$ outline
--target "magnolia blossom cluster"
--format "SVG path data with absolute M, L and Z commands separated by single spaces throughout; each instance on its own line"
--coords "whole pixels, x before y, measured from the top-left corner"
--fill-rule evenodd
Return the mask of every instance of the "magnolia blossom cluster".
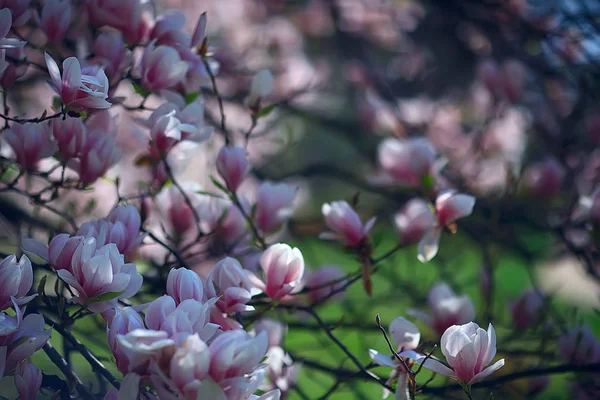
M 43 347 L 50 338 L 51 330 L 45 328 L 44 318 L 41 314 L 35 313 L 25 314 L 27 306 L 38 294 L 32 294 L 33 274 L 32 265 L 28 257 L 24 255 L 19 259 L 14 255 L 9 255 L 0 264 L 0 377 L 12 373 L 17 390 L 21 399 L 33 400 L 41 385 L 42 372 L 26 360 L 27 358 Z

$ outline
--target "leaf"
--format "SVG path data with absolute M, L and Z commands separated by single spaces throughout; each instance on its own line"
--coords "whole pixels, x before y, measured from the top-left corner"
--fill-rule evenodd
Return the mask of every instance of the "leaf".
M 173 181 L 170 177 L 166 179 L 162 186 L 162 188 L 167 188 L 173 185 Z
M 150 94 L 150 92 L 149 92 L 140 85 L 136 83 L 133 83 L 132 85 L 135 92 L 136 93 L 145 98 L 146 96 L 147 98 Z
M 118 292 L 107 292 L 96 297 L 91 299 L 89 299 L 85 302 L 88 304 L 93 304 L 101 302 L 113 300 L 123 294 L 126 291 L 122 291 Z
M 432 190 L 435 184 L 435 180 L 433 176 L 429 174 L 426 174 L 422 176 L 421 181 L 421 187 L 427 191 Z
M 192 92 L 194 93 L 187 94 L 185 97 L 186 106 L 192 103 L 199 97 L 200 93 L 201 92 Z
M 194 192 L 197 194 L 204 195 L 221 199 L 223 199 L 223 197 L 215 193 L 210 192 L 201 190 L 198 190 Z
M 229 192 L 217 179 L 212 176 L 210 176 L 210 178 L 214 185 L 219 189 L 226 193 L 230 193 Z
M 257 119 L 268 116 L 277 106 L 277 104 L 272 104 L 268 106 L 264 108 L 263 108 L 255 114 L 255 118 Z
M 52 107 L 55 111 L 56 110 L 60 109 L 62 104 L 62 100 L 61 97 L 57 96 L 54 96 L 52 100 Z

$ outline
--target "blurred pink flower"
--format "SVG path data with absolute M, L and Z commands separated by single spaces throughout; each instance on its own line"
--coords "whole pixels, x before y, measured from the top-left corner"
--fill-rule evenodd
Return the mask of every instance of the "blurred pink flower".
M 171 9 L 166 11 L 159 16 L 150 34 L 150 40 L 155 40 L 157 44 L 178 47 L 180 46 L 185 47 L 190 45 L 190 36 L 182 30 L 186 22 L 186 16 L 181 10 Z
M 542 161 L 532 164 L 525 169 L 522 179 L 522 183 L 526 190 L 533 195 L 546 199 L 550 199 L 559 195 L 562 188 L 566 172 L 563 166 L 555 158 L 548 158 Z
M 0 83 L 3 87 L 8 88 L 12 87 L 17 80 L 23 76 L 24 76 L 27 71 L 29 65 L 27 61 L 27 54 L 24 47 L 15 47 L 13 48 L 5 49 L 5 54 L 6 62 L 0 54 Z
M 395 226 L 400 236 L 401 242 L 405 244 L 417 243 L 422 239 L 425 234 L 435 227 L 436 223 L 436 218 L 429 203 L 424 200 L 419 198 L 415 198 L 407 202 L 404 206 L 394 217 Z
M 224 180 L 228 189 L 233 193 L 235 193 L 250 171 L 250 164 L 247 158 L 246 152 L 242 147 L 226 145 L 222 147 L 217 156 L 216 167 L 219 174 Z
M 402 317 L 398 317 L 390 323 L 388 330 L 390 334 L 392 342 L 395 344 L 397 353 L 415 349 L 418 347 L 421 335 L 417 326 L 408 320 Z M 396 368 L 400 367 L 405 372 L 407 371 L 402 368 L 402 364 L 395 355 L 390 355 L 387 353 L 380 353 L 373 349 L 369 349 L 369 354 L 371 358 L 376 364 L 389 367 Z
M 23 26 L 29 19 L 31 15 L 31 12 L 29 8 L 31 0 L 0 0 L 0 9 L 6 8 L 10 10 L 12 15 L 11 16 L 13 26 L 18 27 Z M 6 26 L 4 23 L 2 25 Z
M 3 135 L 5 139 L 14 151 L 17 161 L 24 169 L 31 170 L 35 169 L 39 160 L 52 156 L 56 150 L 56 144 L 53 140 L 47 124 L 13 124 L 10 129 L 6 130 Z
M 321 239 L 336 240 L 341 242 L 350 247 L 358 247 L 363 244 L 367 237 L 368 232 L 371 230 L 376 221 L 376 217 L 369 219 L 364 227 L 359 216 L 353 208 L 345 201 L 336 201 L 329 204 L 325 203 L 322 207 L 322 213 L 325 219 L 326 225 L 334 232 L 324 232 L 319 236 Z
M 13 24 L 12 17 L 12 13 L 10 8 L 3 8 L 2 0 L 0 0 L 0 49 L 21 48 L 25 46 L 25 42 L 20 40 L 16 38 L 7 38 L 6 36 L 10 31 Z M 0 72 L 2 72 L 6 66 L 6 62 L 4 60 L 4 56 L 0 61 Z
M 176 242 L 180 241 L 184 234 L 191 230 L 196 226 L 194 212 L 199 213 L 199 209 L 201 202 L 200 196 L 197 192 L 201 190 L 200 186 L 194 182 L 184 182 L 179 184 L 183 189 L 193 207 L 189 207 L 185 198 L 181 192 L 176 186 L 172 185 L 165 188 L 160 192 L 156 199 L 156 204 L 160 214 L 169 229 L 169 233 L 174 236 L 173 240 Z
M 259 186 L 256 203 L 256 210 L 254 219 L 258 228 L 262 231 L 268 233 L 280 228 L 283 222 L 287 220 L 292 215 L 292 206 L 296 193 L 292 187 L 284 183 L 273 183 L 269 181 L 265 181 Z
M 391 183 L 396 183 L 413 187 L 417 187 L 421 185 L 423 177 L 430 174 L 436 154 L 430 142 L 426 138 L 406 139 L 387 138 L 379 145 L 378 160 L 384 174 L 388 176 Z
M 44 4 L 39 21 L 39 27 L 44 32 L 51 43 L 58 44 L 63 40 L 71 22 L 71 0 L 47 0 Z
M 253 78 L 251 84 L 247 101 L 250 108 L 257 109 L 260 107 L 260 103 L 262 100 L 270 95 L 272 90 L 273 90 L 274 80 L 273 76 L 269 70 L 263 69 L 256 73 Z
M 67 117 L 64 119 L 61 118 L 55 119 L 51 122 L 51 128 L 53 136 L 57 143 L 60 155 L 63 160 L 68 160 L 80 155 L 84 147 L 87 134 L 87 130 L 80 118 Z
M 342 291 L 330 297 L 331 292 L 340 290 L 344 285 L 343 277 L 346 276 L 339 266 L 335 265 L 329 265 L 306 271 L 303 281 L 303 289 L 307 291 L 306 295 L 313 303 L 325 298 L 338 299 L 345 294 Z
M 512 325 L 518 330 L 523 330 L 541 321 L 539 321 L 544 304 L 544 298 L 540 292 L 534 289 L 532 289 L 523 293 L 513 304 L 511 308 L 512 316 Z
M 149 43 L 145 49 L 139 64 L 138 69 L 141 80 L 142 87 L 150 92 L 154 92 L 169 88 L 174 86 L 182 80 L 186 73 L 188 67 L 186 62 L 182 61 L 178 53 L 174 48 L 162 45 L 155 48 L 154 43 Z
M 77 110 L 82 109 L 107 109 L 112 105 L 107 101 L 109 85 L 108 80 L 103 70 L 99 68 L 92 69 L 88 69 L 89 74 L 84 74 L 77 58 L 73 57 L 67 58 L 63 63 L 63 70 L 62 77 L 57 64 L 49 54 L 45 53 L 46 64 L 55 90 L 66 107 Z
M 114 30 L 106 30 L 97 36 L 94 45 L 94 57 L 93 62 L 104 68 L 111 84 L 116 84 L 124 71 L 130 62 L 130 57 L 128 57 L 127 49 L 121 32 Z
M 559 355 L 565 362 L 579 365 L 583 365 L 598 362 L 600 361 L 600 344 L 589 326 L 582 326 L 573 328 L 561 336 L 558 340 Z
M 92 25 L 99 28 L 105 26 L 109 26 L 118 29 L 123 35 L 129 44 L 134 45 L 143 42 L 146 38 L 150 30 L 150 25 L 149 18 L 144 14 L 143 5 L 145 3 L 138 0 L 91 0 L 87 2 L 89 19 Z
M 122 158 L 122 150 L 116 144 L 115 139 L 112 135 L 88 129 L 88 136 L 86 141 L 79 161 L 72 160 L 69 164 L 69 167 L 73 168 L 78 174 L 84 185 L 88 185 L 93 183 L 102 176 L 114 165 Z

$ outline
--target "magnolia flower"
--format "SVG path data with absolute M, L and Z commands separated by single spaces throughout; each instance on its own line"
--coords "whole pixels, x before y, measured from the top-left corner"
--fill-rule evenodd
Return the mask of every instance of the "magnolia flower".
M 204 294 L 203 282 L 199 275 L 194 271 L 184 268 L 173 269 L 170 270 L 167 278 L 166 289 L 167 294 L 172 297 L 177 305 L 186 300 L 193 299 L 200 302 L 203 300 Z
M 428 232 L 434 228 L 436 223 L 436 217 L 427 201 L 417 198 L 407 202 L 401 211 L 394 216 L 394 223 L 403 244 L 409 244 L 419 242 L 424 236 Z
M 79 304 L 84 305 L 92 312 L 101 312 L 113 307 L 117 304 L 118 299 L 126 299 L 136 294 L 142 286 L 142 276 L 137 272 L 135 264 L 125 264 L 122 256 L 119 252 L 115 244 L 110 244 L 97 248 L 95 238 L 85 238 L 73 253 L 71 268 L 58 270 L 58 276 L 75 290 L 77 295 L 73 300 Z
M 39 27 L 46 35 L 49 41 L 56 44 L 62 41 L 68 29 L 71 22 L 71 4 L 70 0 L 47 0 L 44 4 L 39 22 Z
M 397 349 L 396 352 L 402 352 L 415 349 L 418 347 L 420 339 L 420 332 L 416 325 L 402 317 L 398 317 L 390 323 L 388 330 L 390 334 L 391 338 Z M 376 364 L 389 367 L 396 368 L 402 366 L 402 364 L 395 355 L 382 354 L 373 349 L 369 349 L 369 355 Z
M 223 388 L 227 394 L 246 391 L 255 371 L 260 367 L 259 364 L 265 355 L 267 350 L 267 336 L 264 332 L 254 337 L 249 336 L 244 330 L 233 330 L 224 332 L 220 335 L 209 345 L 209 349 L 211 358 L 209 372 L 209 376 Z M 260 382 L 255 382 L 257 387 Z
M 231 313 L 254 310 L 254 307 L 246 305 L 250 300 L 252 296 L 251 292 L 254 288 L 241 264 L 235 258 L 226 257 L 217 263 L 212 269 L 206 281 L 206 296 L 209 298 L 217 297 L 216 307 L 224 313 Z
M 167 362 L 173 353 L 175 345 L 174 340 L 170 339 L 168 332 L 146 329 L 135 329 L 125 334 L 117 334 L 117 339 L 119 347 L 128 359 L 128 371 L 146 371 L 150 365 L 150 361 L 155 361 L 160 364 Z
M 250 165 L 244 149 L 238 146 L 228 146 L 226 145 L 222 147 L 217 156 L 216 165 L 218 173 L 224 180 L 228 189 L 234 193 L 249 173 L 250 169 Z
M 115 358 L 117 367 L 123 374 L 132 371 L 128 356 L 123 350 L 118 340 L 118 336 L 126 334 L 137 329 L 145 329 L 144 323 L 140 315 L 131 307 L 117 307 L 102 314 L 107 320 L 107 337 L 109 346 Z
M 0 11 L 0 49 L 20 48 L 25 46 L 25 42 L 15 38 L 6 38 L 6 36 L 10 31 L 13 23 L 11 10 L 8 8 L 2 8 Z M 5 67 L 6 69 L 6 63 L 3 58 L 0 62 L 0 71 L 1 73 Z
M 195 212 L 198 216 L 200 212 L 199 208 L 203 199 L 198 193 L 201 189 L 199 185 L 194 182 L 184 182 L 179 185 L 183 188 L 183 191 L 187 197 L 187 201 L 182 192 L 176 186 L 172 185 L 165 188 L 159 193 L 156 199 L 156 205 L 168 228 L 170 233 L 175 236 L 173 240 L 177 242 L 181 240 L 183 236 L 194 228 L 198 229 L 195 218 Z M 192 208 L 188 205 L 188 199 L 191 204 Z
M 145 319 L 146 325 L 149 329 L 166 332 L 169 338 L 175 341 L 175 344 L 180 345 L 185 338 L 193 334 L 198 334 L 202 340 L 208 342 L 217 333 L 219 326 L 210 322 L 210 310 L 217 300 L 213 299 L 203 303 L 193 299 L 188 299 L 183 301 L 178 305 L 175 304 L 175 300 L 169 296 L 161 296 L 149 305 L 145 315 Z
M 326 225 L 334 232 L 325 232 L 318 236 L 322 239 L 336 240 L 346 244 L 348 247 L 358 247 L 363 244 L 366 239 L 368 233 L 372 228 L 376 221 L 376 217 L 372 218 L 363 226 L 359 216 L 346 201 L 337 201 L 329 204 L 325 203 L 322 207 L 322 213 L 325 219 Z
M 54 88 L 66 107 L 73 109 L 107 109 L 112 105 L 107 100 L 109 87 L 108 80 L 103 70 L 98 68 L 91 70 L 92 75 L 83 73 L 79 61 L 74 57 L 67 58 L 63 63 L 63 72 L 62 77 L 57 64 L 49 54 L 45 53 L 45 57 L 46 63 Z
M 565 362 L 579 365 L 583 365 L 598 362 L 600 362 L 600 344 L 589 326 L 585 326 L 581 327 L 576 327 L 561 336 L 558 341 L 559 354 Z
M 114 136 L 106 133 L 88 129 L 88 136 L 82 151 L 79 161 L 71 160 L 68 165 L 77 172 L 84 185 L 89 185 L 105 174 L 109 169 L 119 161 L 122 155 L 122 151 L 116 144 Z
M 37 296 L 37 294 L 26 296 L 33 285 L 33 271 L 31 263 L 29 259 L 26 255 L 21 256 L 19 261 L 15 255 L 10 255 L 0 262 L 0 311 L 12 306 L 13 302 L 18 306 L 24 305 Z
M 303 282 L 303 288 L 307 291 L 307 295 L 311 302 L 317 302 L 326 298 L 334 298 L 338 299 L 343 295 L 343 291 L 340 292 L 330 297 L 331 292 L 340 290 L 344 285 L 343 279 L 345 275 L 339 266 L 335 265 L 328 265 L 312 270 L 306 272 Z
M 273 299 L 281 299 L 294 290 L 300 283 L 304 273 L 305 266 L 303 256 L 299 249 L 290 247 L 289 245 L 282 243 L 271 245 L 261 256 L 260 264 L 264 273 L 265 283 L 256 280 L 255 283 L 268 296 Z
M 35 400 L 37 394 L 41 386 L 43 376 L 42 371 L 29 362 L 25 360 L 17 365 L 14 376 L 13 377 L 15 386 L 19 395 L 19 400 Z
M 27 61 L 27 53 L 23 47 L 15 47 L 2 50 L 0 50 L 0 85 L 6 88 L 11 88 L 18 79 L 26 74 L 29 64 Z M 2 57 L 2 51 L 5 51 L 5 57 Z
M 184 47 L 190 45 L 190 36 L 182 30 L 186 22 L 186 16 L 179 10 L 172 9 L 164 12 L 157 20 L 154 27 L 150 33 L 150 40 L 156 40 L 157 44 L 177 47 L 181 46 Z
M 455 222 L 459 218 L 465 217 L 471 214 L 475 203 L 475 198 L 469 195 L 457 193 L 454 191 L 447 191 L 437 196 L 435 204 L 437 224 L 425 234 L 419 243 L 418 259 L 422 262 L 427 262 L 434 258 L 438 251 L 441 232 L 444 227 Z
M 200 226 L 203 233 L 210 235 L 212 248 L 219 251 L 223 246 L 225 250 L 231 250 L 231 246 L 241 244 L 248 233 L 248 229 L 245 218 L 237 207 L 231 201 L 211 196 L 204 196 L 203 201 L 200 207 L 200 217 L 201 221 Z
M 288 326 L 277 320 L 268 318 L 262 318 L 254 325 L 254 329 L 257 336 L 259 334 L 262 332 L 266 332 L 268 339 L 268 347 L 280 347 L 283 341 L 283 337 L 287 332 L 287 327 Z
M 540 314 L 544 305 L 544 298 L 540 292 L 534 289 L 532 289 L 523 293 L 514 303 L 511 308 L 513 326 L 518 330 L 523 330 L 539 322 Z
M 29 19 L 31 15 L 31 12 L 29 8 L 31 0 L 0 0 L 0 7 L 4 8 L 5 7 L 11 11 L 11 15 L 12 25 L 16 27 L 23 26 Z
M 55 270 L 66 269 L 70 269 L 73 256 L 74 253 L 84 240 L 85 238 L 81 236 L 74 236 L 72 237 L 68 234 L 57 234 L 51 241 L 48 246 L 35 239 L 25 238 L 22 241 L 22 246 L 24 250 L 41 258 L 52 266 Z
M 273 76 L 269 70 L 265 69 L 255 74 L 252 80 L 250 88 L 249 95 L 247 100 L 250 107 L 253 108 L 259 108 L 261 100 L 269 96 L 273 88 L 274 80 Z
M 79 156 L 83 151 L 87 135 L 87 130 L 80 118 L 67 117 L 66 119 L 59 118 L 52 120 L 51 125 L 52 134 L 58 146 L 58 150 L 62 159 L 69 160 Z
M 179 391 L 187 399 L 196 399 L 201 397 L 203 387 L 202 382 L 207 377 L 211 358 L 211 355 L 205 342 L 201 340 L 197 333 L 187 337 L 176 351 L 171 359 L 169 367 L 169 376 Z
M 409 139 L 404 139 L 388 138 L 381 143 L 379 147 L 378 160 L 383 171 L 384 179 L 392 183 L 396 183 L 412 187 L 416 187 L 421 185 L 423 177 L 430 173 L 432 167 L 435 160 L 435 151 L 429 141 L 425 138 Z
M 493 327 L 490 323 L 486 332 L 475 323 L 470 322 L 464 325 L 454 325 L 447 329 L 441 337 L 441 350 L 447 361 L 447 365 L 437 359 L 420 355 L 416 357 L 416 361 L 432 371 L 452 378 L 465 385 L 470 386 L 476 382 L 492 374 L 504 365 L 504 358 L 488 366 L 496 354 L 496 335 Z
M 526 168 L 523 173 L 522 184 L 528 192 L 535 196 L 549 199 L 557 196 L 561 191 L 566 174 L 565 169 L 555 158 L 548 158 L 540 162 L 535 163 Z
M 128 56 L 127 49 L 121 32 L 114 30 L 106 30 L 97 36 L 94 42 L 94 57 L 93 62 L 105 68 L 108 77 L 111 84 L 119 80 L 121 74 L 132 60 Z
M 110 26 L 119 30 L 124 36 L 128 43 L 135 45 L 141 43 L 147 36 L 150 29 L 148 19 L 144 14 L 142 8 L 143 2 L 139 0 L 91 0 L 87 1 L 89 22 L 96 27 Z
M 15 154 L 16 160 L 24 169 L 31 170 L 35 169 L 38 163 L 42 159 L 47 158 L 53 155 L 56 149 L 56 145 L 46 124 L 15 124 L 3 133 L 4 138 L 13 150 Z
M 258 190 L 256 204 L 256 210 L 254 218 L 257 227 L 264 232 L 271 232 L 280 227 L 282 223 L 290 217 L 292 213 L 292 205 L 296 192 L 292 187 L 284 183 L 273 183 L 265 180 L 260 186 Z
M 180 82 L 184 77 L 188 67 L 186 62 L 182 61 L 178 53 L 174 48 L 162 45 L 155 47 L 153 42 L 146 46 L 142 57 L 138 66 L 142 87 L 149 92 L 154 92 L 169 88 Z
M 428 295 L 428 304 L 431 312 L 431 316 L 419 311 L 411 310 L 408 312 L 414 316 L 419 318 L 432 327 L 437 334 L 442 335 L 451 325 L 463 324 L 473 320 L 475 316 L 475 308 L 471 299 L 468 295 L 457 296 L 446 283 L 440 283 L 433 286 Z

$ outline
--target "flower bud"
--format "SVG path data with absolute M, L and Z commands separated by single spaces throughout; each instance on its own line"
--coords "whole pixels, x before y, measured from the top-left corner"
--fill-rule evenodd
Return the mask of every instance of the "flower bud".
M 523 172 L 523 185 L 532 195 L 543 198 L 549 199 L 555 197 L 560 193 L 566 173 L 564 168 L 558 161 L 553 158 L 548 158 L 545 160 L 531 165 Z
M 85 143 L 87 134 L 85 126 L 80 118 L 67 117 L 66 119 L 59 118 L 52 121 L 51 126 L 52 133 L 57 143 L 59 153 L 63 160 L 69 160 L 78 156 L 82 153 Z
M 166 286 L 166 293 L 173 298 L 176 304 L 179 304 L 185 300 L 189 299 L 193 299 L 201 302 L 203 300 L 204 292 L 202 280 L 196 272 L 185 268 L 174 268 L 169 271 Z
M 251 373 L 266 354 L 268 342 L 266 333 L 262 333 L 253 338 L 248 335 L 245 331 L 241 330 L 225 331 L 220 335 L 210 344 L 209 349 L 211 358 L 209 372 L 210 377 L 217 383 L 226 383 L 228 379 L 236 377 L 243 377 L 247 374 Z
M 252 80 L 248 100 L 248 104 L 252 107 L 258 107 L 261 100 L 269 96 L 273 88 L 274 79 L 270 71 L 266 69 L 264 69 L 255 74 Z
M 402 317 L 398 317 L 390 323 L 388 330 L 398 351 L 411 350 L 415 349 L 418 347 L 420 339 L 420 332 L 416 325 Z
M 179 348 L 175 352 L 170 362 L 169 375 L 181 393 L 185 394 L 186 398 L 198 398 L 198 392 L 202 386 L 202 382 L 207 376 L 211 359 L 211 355 L 205 342 L 200 339 L 197 333 L 187 337 Z
M 306 273 L 304 281 L 304 287 L 311 302 L 317 302 L 325 298 L 334 298 L 338 299 L 343 295 L 343 291 L 329 297 L 331 293 L 340 290 L 344 285 L 344 281 L 341 279 L 345 276 L 343 272 L 337 265 L 331 265 L 329 266 L 324 266 L 314 270 L 310 270 Z
M 233 193 L 236 192 L 241 183 L 243 182 L 250 170 L 250 165 L 244 149 L 238 146 L 232 147 L 227 145 L 222 147 L 217 156 L 216 165 L 218 173 L 224 180 L 228 189 Z
M 565 362 L 579 365 L 583 365 L 598 362 L 600 361 L 600 343 L 598 342 L 589 326 L 575 327 L 561 336 L 558 341 L 559 354 Z
M 512 322 L 514 327 L 518 330 L 523 330 L 539 322 L 541 312 L 544 305 L 544 298 L 537 290 L 533 289 L 523 293 L 511 307 L 512 315 Z
M 280 243 L 270 246 L 263 254 L 260 261 L 261 267 L 264 273 L 266 283 L 263 289 L 267 296 L 273 299 L 281 299 L 294 290 L 301 281 L 304 273 L 304 260 L 302 254 L 299 249 L 290 247 L 287 244 Z
M 358 247 L 363 244 L 366 239 L 368 233 L 374 225 L 376 218 L 372 218 L 363 226 L 359 216 L 346 201 L 337 201 L 329 204 L 325 203 L 322 207 L 322 213 L 325 219 L 326 225 L 334 232 L 328 232 L 322 233 L 319 237 L 323 239 L 337 240 L 345 244 L 350 247 Z
M 106 73 L 111 83 L 116 83 L 119 79 L 122 72 L 123 72 L 130 61 L 127 57 L 127 49 L 122 35 L 119 31 L 111 30 L 107 30 L 96 37 L 94 44 L 94 53 L 95 55 L 94 62 L 105 68 Z
M 181 29 L 185 26 L 186 20 L 185 15 L 180 10 L 172 9 L 166 11 L 158 18 L 154 27 L 150 33 L 150 40 L 156 40 L 157 44 L 172 46 L 176 48 L 180 46 L 182 47 L 186 47 L 190 45 L 190 37 Z
M 102 314 L 107 320 L 107 337 L 109 346 L 115 358 L 117 367 L 123 374 L 133 371 L 130 367 L 129 359 L 121 347 L 118 340 L 118 335 L 124 335 L 137 329 L 145 329 L 144 323 L 140 315 L 131 307 L 117 307 Z
M 13 378 L 20 400 L 35 400 L 37 394 L 41 386 L 43 376 L 42 375 L 42 371 L 29 362 L 25 360 L 17 365 Z

